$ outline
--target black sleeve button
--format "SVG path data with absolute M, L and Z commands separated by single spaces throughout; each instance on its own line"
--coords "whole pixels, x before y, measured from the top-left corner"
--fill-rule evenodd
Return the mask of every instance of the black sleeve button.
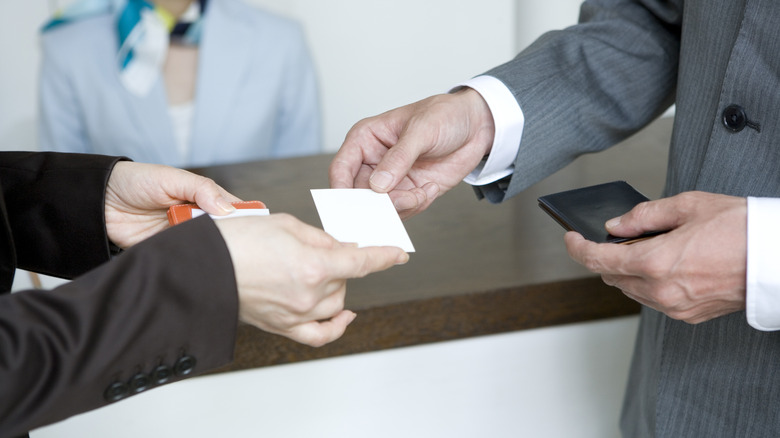
M 176 361 L 174 367 L 174 371 L 175 375 L 180 377 L 185 376 L 189 374 L 194 370 L 196 363 L 195 357 L 188 355 L 184 355 Z
M 744 129 L 748 122 L 746 114 L 744 110 L 741 106 L 732 104 L 725 108 L 722 114 L 722 120 L 725 127 L 732 132 L 738 132 Z
M 158 365 L 152 372 L 151 376 L 152 380 L 155 385 L 160 385 L 164 384 L 168 382 L 172 379 L 173 375 L 173 371 L 170 366 L 164 365 Z
M 125 383 L 119 382 L 115 382 L 108 386 L 103 395 L 105 400 L 109 402 L 115 402 L 120 400 L 124 398 L 128 395 L 129 391 L 128 387 Z
M 129 391 L 134 394 L 141 392 L 147 389 L 151 386 L 151 379 L 147 374 L 143 373 L 137 373 L 130 379 L 128 383 Z

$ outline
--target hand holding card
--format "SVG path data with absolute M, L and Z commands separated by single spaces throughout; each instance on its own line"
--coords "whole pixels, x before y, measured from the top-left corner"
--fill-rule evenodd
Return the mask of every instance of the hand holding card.
M 605 224 L 608 220 L 626 213 L 638 204 L 650 200 L 623 180 L 566 191 L 548 195 L 538 198 L 539 206 L 567 230 L 581 233 L 584 238 L 599 243 L 631 243 L 662 233 L 654 232 L 631 238 L 613 236 L 606 231 Z
M 236 217 L 254 215 L 268 215 L 269 211 L 263 202 L 259 201 L 244 201 L 231 203 L 237 210 L 225 216 L 210 215 L 213 219 L 217 219 L 231 217 Z M 170 207 L 167 213 L 170 225 L 175 225 L 185 221 L 199 216 L 206 213 L 194 204 L 180 204 Z

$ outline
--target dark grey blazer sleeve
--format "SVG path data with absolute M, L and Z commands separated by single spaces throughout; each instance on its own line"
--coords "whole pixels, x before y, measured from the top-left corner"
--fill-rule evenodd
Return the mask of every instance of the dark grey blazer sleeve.
M 0 296 L 0 418 L 0 436 L 13 435 L 93 409 L 165 383 L 179 380 L 225 364 L 232 361 L 238 310 L 237 288 L 228 250 L 211 218 L 205 216 L 174 227 L 139 244 L 106 263 L 69 283 L 50 291 L 26 291 Z
M 121 158 L 84 154 L 42 153 L 32 152 L 1 152 L 0 157 L 0 186 L 7 225 L 11 232 L 10 241 L 5 243 L 13 246 L 13 250 L 1 248 L 4 252 L 15 253 L 15 266 L 32 271 L 65 278 L 72 278 L 108 260 L 110 255 L 110 245 L 105 231 L 104 210 L 104 194 L 108 179 L 114 165 Z
M 582 154 L 602 150 L 633 134 L 658 116 L 672 104 L 675 95 L 682 7 L 681 1 L 592 0 L 582 4 L 579 24 L 566 29 L 545 34 L 511 61 L 485 73 L 502 81 L 514 94 L 525 116 L 524 131 L 511 180 L 480 187 L 479 192 L 493 202 L 500 202 L 504 197 L 513 195 L 561 168 Z
M 198 218 L 161 233 L 124 252 L 109 262 L 109 251 L 103 218 L 105 183 L 117 158 L 63 154 L 0 153 L 0 338 L 0 437 L 13 436 L 164 384 L 228 363 L 232 358 L 238 314 L 237 288 L 229 252 L 216 226 L 208 217 Z M 76 280 L 50 291 L 23 291 L 7 295 L 17 260 L 25 267 L 70 276 L 82 274 Z

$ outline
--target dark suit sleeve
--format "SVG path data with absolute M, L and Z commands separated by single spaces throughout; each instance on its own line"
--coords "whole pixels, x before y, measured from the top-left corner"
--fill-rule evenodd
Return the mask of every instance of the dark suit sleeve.
M 82 154 L 40 153 L 29 152 L 2 152 L 0 156 L 0 184 L 13 246 L 18 267 L 32 271 L 65 278 L 72 278 L 108 260 L 110 256 L 109 242 L 105 231 L 104 206 L 105 188 L 113 166 L 121 158 Z
M 210 218 L 204 216 L 169 229 L 137 245 L 73 281 L 51 291 L 24 291 L 0 297 L 0 437 L 10 436 L 90 410 L 141 391 L 225 364 L 232 360 L 238 311 L 237 288 L 229 253 L 220 233 Z
M 545 34 L 511 61 L 485 73 L 502 81 L 515 96 L 525 116 L 524 131 L 511 180 L 480 187 L 480 193 L 493 202 L 500 202 L 505 196 L 511 196 L 558 170 L 582 154 L 602 150 L 626 138 L 652 121 L 671 105 L 675 97 L 682 14 L 682 0 L 590 0 L 582 5 L 579 24 L 566 29 Z
M 131 248 L 109 262 L 110 252 L 104 224 L 104 193 L 109 175 L 118 158 L 77 154 L 2 152 L 0 156 L 0 233 L 0 375 L 0 437 L 12 436 L 104 405 L 142 391 L 223 365 L 232 359 L 238 310 L 237 289 L 230 255 L 216 226 L 208 217 L 195 219 L 159 234 Z M 16 264 L 21 268 L 66 277 L 80 276 L 73 281 L 51 291 L 24 291 L 5 295 Z

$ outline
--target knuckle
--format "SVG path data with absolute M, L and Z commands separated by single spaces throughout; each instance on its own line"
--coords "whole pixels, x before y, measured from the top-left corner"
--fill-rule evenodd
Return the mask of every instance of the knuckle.
M 660 288 L 656 290 L 654 296 L 654 300 L 658 303 L 661 308 L 665 309 L 666 312 L 671 313 L 676 313 L 677 311 L 674 307 L 674 300 L 672 297 L 672 293 L 666 288 Z
M 287 313 L 281 313 L 277 315 L 275 325 L 284 330 L 289 330 L 299 324 L 299 318 L 293 314 Z
M 314 309 L 318 303 L 318 301 L 313 294 L 307 293 L 298 294 L 289 301 L 289 306 L 294 315 L 289 315 L 289 322 L 291 326 L 298 323 L 298 319 L 295 315 L 306 315 Z
M 667 315 L 672 318 L 676 320 L 682 321 L 691 324 L 698 324 L 702 321 L 698 313 L 693 309 L 675 309 L 668 312 Z
M 586 268 L 592 272 L 597 272 L 595 273 L 601 272 L 602 268 L 601 262 L 599 258 L 591 254 L 586 254 L 583 259 L 583 264 Z
M 611 286 L 621 289 L 623 289 L 619 287 L 619 282 L 617 277 L 612 275 L 607 275 L 605 274 L 601 276 L 603 282 L 608 285 Z
M 362 278 L 374 271 L 368 264 L 366 259 L 358 260 L 354 263 L 355 268 L 354 273 L 351 277 L 358 278 Z
M 678 199 L 679 199 L 681 203 L 686 204 L 688 204 L 696 201 L 702 194 L 702 192 L 694 191 L 687 191 L 689 192 L 684 192 L 680 194 Z
M 197 183 L 198 191 L 207 190 L 216 190 L 218 186 L 214 180 L 208 177 L 197 175 L 196 176 L 198 179 Z
M 687 215 L 690 211 L 695 209 L 701 199 L 703 192 L 693 191 L 688 192 L 684 192 L 678 195 L 676 204 L 677 210 Z
M 686 316 L 689 309 L 683 305 L 679 291 L 674 287 L 665 286 L 657 289 L 654 295 L 654 299 L 664 311 L 666 313 L 670 316 L 676 319 L 681 319 Z
M 300 279 L 303 285 L 308 288 L 319 288 L 328 278 L 328 270 L 320 263 L 311 261 L 302 263 L 300 273 Z
M 673 309 L 665 309 L 665 311 L 662 307 L 662 310 L 666 315 L 675 320 L 684 320 L 684 313 Z
M 378 116 L 363 119 L 354 124 L 347 133 L 346 137 L 346 141 L 354 141 L 359 143 L 364 137 L 370 136 L 372 131 L 372 127 L 378 117 Z
M 294 228 L 298 223 L 297 219 L 293 216 L 287 213 L 276 213 L 271 216 L 276 220 L 282 228 L 289 229 Z
M 287 213 L 281 212 L 283 213 L 279 213 L 275 214 L 275 217 L 280 221 L 284 223 L 292 223 L 294 218 L 293 217 L 293 216 L 288 213 Z
M 350 268 L 350 273 L 348 276 L 351 278 L 362 278 L 377 270 L 373 266 L 372 260 L 376 260 L 378 251 L 373 248 L 364 248 L 359 250 L 361 252 L 352 252 L 343 254 L 344 259 L 343 260 Z M 338 279 L 342 282 L 341 287 L 345 287 L 345 279 Z M 374 257 L 368 256 L 369 253 L 365 251 L 371 251 L 370 254 L 374 254 Z M 325 280 L 335 280 L 329 277 Z
M 634 206 L 632 210 L 628 214 L 631 218 L 637 220 L 641 221 L 650 214 L 650 204 L 647 200 Z
M 683 321 L 689 324 L 691 324 L 695 325 L 705 321 L 702 318 L 697 315 L 693 315 L 689 316 L 686 316 L 680 319 Z
M 356 123 L 351 127 L 347 133 L 346 137 L 346 141 L 353 140 L 357 137 L 360 137 L 367 128 L 369 124 L 369 119 L 362 119 Z
M 651 279 L 659 279 L 666 278 L 670 271 L 670 266 L 666 261 L 659 257 L 650 257 L 646 258 L 642 261 L 643 269 L 645 276 Z

